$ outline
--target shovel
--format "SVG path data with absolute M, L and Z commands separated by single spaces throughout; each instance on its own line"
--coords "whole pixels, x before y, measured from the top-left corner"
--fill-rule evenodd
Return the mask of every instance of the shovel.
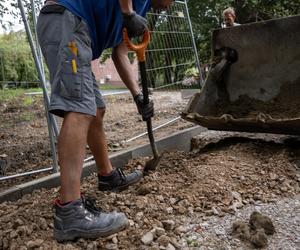
M 147 47 L 150 40 L 150 32 L 147 30 L 144 34 L 142 42 L 139 44 L 133 44 L 130 40 L 126 29 L 124 29 L 123 32 L 123 37 L 126 44 L 129 50 L 136 52 L 139 64 L 140 73 L 141 77 L 142 90 L 143 94 L 143 100 L 145 105 L 149 104 L 149 93 L 147 84 L 146 65 L 145 61 L 146 57 L 145 52 Z M 152 127 L 152 122 L 150 117 L 147 121 L 146 119 L 147 126 L 147 130 L 150 143 L 153 154 L 153 159 L 150 160 L 146 162 L 144 169 L 144 174 L 146 174 L 150 171 L 154 171 L 158 165 L 161 159 L 161 155 L 159 155 L 156 144 L 154 139 Z

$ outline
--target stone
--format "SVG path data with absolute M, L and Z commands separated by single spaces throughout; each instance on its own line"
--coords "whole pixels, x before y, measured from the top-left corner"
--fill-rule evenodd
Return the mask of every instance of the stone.
M 245 222 L 241 221 L 237 221 L 233 223 L 232 228 L 232 234 L 233 236 L 242 240 L 249 240 L 250 238 L 250 229 L 248 225 Z
M 119 243 L 118 242 L 118 238 L 116 236 L 112 238 L 112 242 L 115 244 Z
M 17 237 L 18 235 L 17 231 L 13 230 L 15 231 L 11 231 L 10 234 L 10 239 L 13 239 Z
M 172 214 L 173 212 L 173 207 L 168 207 L 166 210 L 166 211 L 168 214 Z
M 39 221 L 38 226 L 39 224 L 39 227 L 43 230 L 47 230 L 48 226 L 47 222 L 45 218 L 40 218 Z
M 97 243 L 95 242 L 90 242 L 92 243 L 88 244 L 86 249 L 89 250 L 97 250 Z
M 159 237 L 165 234 L 165 229 L 164 228 L 156 227 L 155 228 L 155 233 L 157 237 Z
M 152 232 L 147 232 L 141 239 L 141 241 L 144 243 L 142 244 L 149 245 L 153 242 L 154 236 Z
M 19 227 L 20 226 L 24 225 L 23 219 L 22 221 L 20 218 L 17 218 L 14 222 L 13 228 L 15 229 Z
M 26 245 L 29 249 L 37 248 L 41 246 L 43 244 L 44 240 L 40 239 L 35 239 L 37 240 L 32 240 L 27 242 Z
M 253 230 L 264 229 L 264 232 L 268 235 L 273 235 L 275 232 L 275 228 L 273 223 L 271 219 L 268 217 L 264 215 L 263 215 L 257 211 L 255 211 L 251 214 L 249 222 L 250 226 Z
M 265 234 L 263 229 L 259 229 L 255 234 L 250 237 L 250 241 L 255 247 L 262 248 L 266 247 L 268 243 L 268 240 L 266 234 Z
M 175 226 L 175 222 L 172 220 L 165 220 L 163 221 L 162 222 L 162 223 L 165 229 L 168 230 L 173 230 Z
M 166 248 L 166 250 L 176 250 L 176 248 L 170 243 L 169 243 Z
M 168 236 L 164 235 L 160 236 L 157 240 L 157 242 L 161 245 L 165 247 L 167 247 L 167 246 L 170 242 L 170 240 Z
M 109 243 L 105 245 L 105 249 L 110 250 L 118 250 L 118 248 L 119 250 L 118 245 L 111 243 Z

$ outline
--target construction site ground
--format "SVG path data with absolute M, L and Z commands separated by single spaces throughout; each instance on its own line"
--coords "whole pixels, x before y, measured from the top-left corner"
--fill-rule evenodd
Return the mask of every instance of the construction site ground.
M 109 237 L 92 240 L 79 239 L 75 242 L 57 243 L 53 238 L 53 220 L 52 203 L 58 196 L 59 187 L 48 190 L 37 190 L 15 202 L 3 202 L 0 207 L 0 249 L 157 249 L 254 249 L 252 244 L 232 236 L 231 229 L 233 222 L 239 219 L 247 222 L 251 213 L 256 210 L 270 217 L 275 226 L 276 233 L 268 238 L 267 249 L 278 249 L 291 250 L 300 248 L 300 146 L 299 138 L 286 136 L 207 131 L 194 138 L 192 142 L 193 148 L 192 152 L 166 152 L 157 171 L 143 178 L 141 182 L 120 193 L 101 192 L 97 190 L 97 179 L 95 174 L 84 179 L 82 183 L 82 194 L 96 199 L 97 205 L 105 211 L 115 210 L 125 212 L 129 220 L 129 226 L 123 231 Z M 33 102 L 34 108 L 29 110 L 35 119 L 17 120 L 24 112 L 24 106 L 14 106 L 1 103 L 1 149 L 11 148 L 3 153 L 10 159 L 11 171 L 18 171 L 35 162 L 40 166 L 50 165 L 49 146 L 41 102 L 38 98 Z M 115 115 L 107 113 L 107 127 L 110 149 L 115 150 L 126 147 L 126 135 L 115 129 L 127 127 L 128 116 L 136 116 L 136 120 L 129 125 L 134 132 L 139 132 L 142 122 L 132 107 L 130 114 L 118 107 L 126 103 L 126 107 L 131 105 L 129 99 L 122 100 L 116 99 Z M 169 98 L 170 109 L 158 112 L 157 116 L 162 120 L 176 115 L 183 104 L 167 96 L 161 98 Z M 124 167 L 125 172 L 142 167 L 147 158 L 133 159 Z M 176 130 L 186 128 L 193 125 L 187 122 L 181 121 L 174 125 Z M 162 130 L 157 134 L 162 137 L 170 135 L 171 130 Z M 143 138 L 138 143 L 145 143 L 147 138 Z M 27 141 L 20 143 L 25 136 Z M 113 116 L 119 118 L 113 121 Z
M 24 95 L 24 94 L 8 100 L 0 100 L 0 177 L 2 172 L 8 176 L 50 167 L 52 162 L 50 145 L 42 95 Z M 146 131 L 146 126 L 139 115 L 131 97 L 126 94 L 121 95 L 105 96 L 106 103 L 105 128 L 108 144 L 108 148 L 110 152 L 116 152 L 130 147 L 142 145 L 148 143 L 147 135 L 131 141 L 126 141 Z M 182 99 L 180 91 L 175 92 L 158 92 L 153 95 L 153 99 L 155 103 L 155 116 L 153 120 L 153 127 L 161 125 L 180 116 L 180 113 L 188 99 Z M 159 139 L 194 125 L 189 122 L 180 119 L 167 126 L 155 131 L 155 138 Z M 0 192 L 15 185 L 39 178 L 50 173 L 50 172 L 38 174 L 2 181 L 0 187 Z M 62 120 L 57 117 L 58 126 L 60 127 Z M 90 156 L 88 148 L 87 149 L 87 157 Z

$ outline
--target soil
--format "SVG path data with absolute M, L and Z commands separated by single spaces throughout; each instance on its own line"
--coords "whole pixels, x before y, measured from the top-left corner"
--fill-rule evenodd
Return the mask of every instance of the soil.
M 94 197 L 101 208 L 106 211 L 115 210 L 125 212 L 130 222 L 129 227 L 123 231 L 109 237 L 95 240 L 88 240 L 80 239 L 74 242 L 58 243 L 53 239 L 52 201 L 58 196 L 58 187 L 50 190 L 38 190 L 15 202 L 3 202 L 0 207 L 0 248 L 9 249 L 170 249 L 253 249 L 252 245 L 232 236 L 232 225 L 237 218 L 249 220 L 251 213 L 258 210 L 273 221 L 275 228 L 275 235 L 268 235 L 267 249 L 298 249 L 300 230 L 299 224 L 300 212 L 299 187 L 300 179 L 300 169 L 299 158 L 300 154 L 298 138 L 283 138 L 277 140 L 264 136 L 253 137 L 249 139 L 243 134 L 219 133 L 209 132 L 194 139 L 194 149 L 190 152 L 166 152 L 156 172 L 144 177 L 141 182 L 120 193 L 101 192 L 97 190 L 97 179 L 95 175 L 89 176 L 83 180 L 82 191 L 86 196 Z M 142 168 L 146 158 L 132 160 L 125 168 L 126 172 L 136 168 Z
M 229 114 L 236 118 L 251 118 L 255 117 L 260 114 L 270 115 L 273 119 L 277 119 L 300 118 L 300 112 L 299 108 L 300 104 L 300 97 L 299 99 L 300 91 L 299 84 L 294 85 L 284 85 L 281 87 L 280 94 L 269 101 L 266 102 L 259 100 L 248 97 L 250 96 L 244 95 L 240 96 L 238 100 L 232 102 L 226 101 L 228 102 L 222 101 L 216 103 L 215 115 L 220 116 L 224 114 Z
M 35 170 L 51 167 L 52 162 L 50 144 L 48 135 L 48 131 L 42 96 L 38 95 L 27 96 L 23 95 L 9 101 L 0 101 L 0 176 L 8 176 Z M 127 142 L 127 140 L 146 131 L 146 126 L 137 112 L 136 107 L 130 95 L 124 95 L 105 96 L 107 108 L 105 118 L 105 128 L 107 136 L 109 152 L 115 152 L 127 148 L 148 143 L 147 135 L 133 141 Z M 153 94 L 153 100 L 155 104 L 155 116 L 153 119 L 153 127 L 163 124 L 179 116 L 181 111 L 185 106 L 187 99 L 182 99 L 180 92 L 159 92 Z M 172 124 L 156 131 L 154 135 L 157 140 L 183 129 L 193 126 L 194 124 L 180 119 Z M 43 173 L 1 181 L 0 192 L 12 186 L 36 179 L 49 174 L 49 171 Z M 61 125 L 61 119 L 58 119 L 58 124 Z M 89 157 L 89 150 L 87 150 L 87 151 Z

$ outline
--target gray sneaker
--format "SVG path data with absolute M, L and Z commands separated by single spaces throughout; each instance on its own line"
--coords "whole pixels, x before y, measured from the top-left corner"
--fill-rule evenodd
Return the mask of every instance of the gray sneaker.
M 54 218 L 54 238 L 58 241 L 71 241 L 77 238 L 95 238 L 103 236 L 107 236 L 118 232 L 125 228 L 128 224 L 128 221 L 125 215 L 126 214 L 114 212 L 110 213 L 104 213 L 97 209 L 91 200 L 86 199 L 82 198 L 74 201 L 62 207 L 57 200 L 54 206 L 55 211 Z
M 100 191 L 114 191 L 116 192 L 121 191 L 125 189 L 129 186 L 138 182 L 142 179 L 143 175 L 142 171 L 136 170 L 128 174 L 126 174 L 119 168 L 115 169 L 114 169 L 112 173 L 108 176 L 102 176 L 98 175 L 98 178 L 99 182 L 98 187 Z

